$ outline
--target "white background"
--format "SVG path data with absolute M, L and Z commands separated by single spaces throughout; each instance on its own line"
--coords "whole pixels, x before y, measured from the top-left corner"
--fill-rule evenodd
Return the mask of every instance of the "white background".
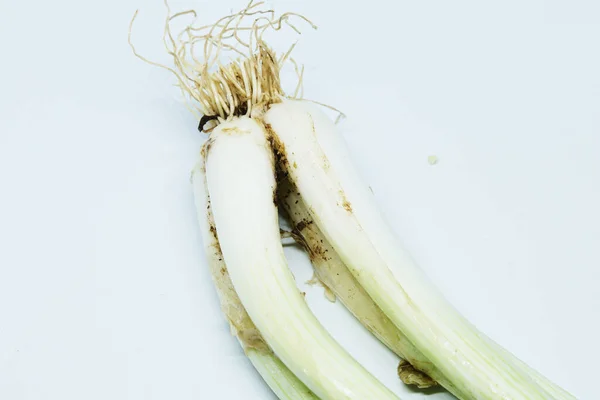
M 303 35 L 295 57 L 306 63 L 306 96 L 341 108 L 349 117 L 341 126 L 353 156 L 401 239 L 450 300 L 481 329 L 539 370 L 583 399 L 597 399 L 600 317 L 600 4 L 595 0 L 421 1 L 336 1 L 274 2 L 279 11 L 296 10 L 312 18 L 321 28 Z M 204 138 L 196 130 L 197 121 L 184 108 L 168 74 L 133 58 L 126 42 L 127 25 L 135 9 L 141 9 L 133 39 L 144 54 L 167 63 L 160 41 L 164 8 L 159 1 L 0 1 L 0 386 L 1 400 L 94 399 L 266 399 L 272 396 L 230 336 L 207 272 L 194 213 L 189 173 Z M 340 305 L 327 303 L 320 288 L 306 288 L 308 302 L 330 332 L 361 362 L 404 398 L 423 398 L 403 387 L 395 377 L 396 358 L 364 332 Z M 197 8 L 206 22 L 244 5 L 239 0 L 172 2 L 173 9 Z M 311 276 L 305 255 L 290 249 L 290 264 L 300 284 Z M 429 166 L 427 156 L 437 154 L 440 164 Z M 451 398 L 442 393 L 427 397 L 434 400 Z

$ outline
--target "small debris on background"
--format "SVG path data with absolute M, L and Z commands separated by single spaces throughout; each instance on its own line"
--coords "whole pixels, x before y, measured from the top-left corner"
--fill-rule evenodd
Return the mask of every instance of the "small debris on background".
M 439 160 L 437 156 L 435 155 L 432 155 L 428 156 L 428 161 L 429 165 L 433 165 L 432 166 L 437 164 Z

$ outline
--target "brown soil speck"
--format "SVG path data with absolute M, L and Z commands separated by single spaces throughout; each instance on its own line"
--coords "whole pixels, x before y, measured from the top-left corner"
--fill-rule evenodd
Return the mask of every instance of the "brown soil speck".
M 312 261 L 313 260 L 317 258 L 320 258 L 325 261 L 328 261 L 329 259 L 326 254 L 326 251 L 321 245 L 317 244 L 309 248 L 309 255 Z
M 352 207 L 350 202 L 346 200 L 344 200 L 344 202 L 342 204 L 343 208 L 350 213 L 352 213 Z
M 306 225 L 305 220 L 303 220 L 299 222 L 296 226 L 296 230 L 300 232 L 306 227 Z
M 242 130 L 235 126 L 231 126 L 233 127 L 229 127 L 223 128 L 221 129 L 221 133 L 226 134 L 232 135 L 235 134 L 247 134 L 251 132 L 248 130 Z
M 344 192 L 342 191 L 344 190 L 339 190 L 339 195 L 340 195 L 342 200 L 341 204 L 344 209 L 350 213 L 352 213 L 352 208 L 351 204 L 346 197 Z
M 283 170 L 289 170 L 289 163 L 286 157 L 286 153 L 284 144 L 280 141 L 275 133 L 272 128 L 270 124 L 265 124 L 266 138 L 274 153 L 276 160 L 277 164 L 281 166 Z
M 209 228 L 211 233 L 215 240 L 214 247 L 216 251 L 220 254 L 221 254 L 221 250 L 219 240 L 218 242 L 218 237 L 216 228 L 213 223 L 211 223 Z M 221 261 L 221 259 L 218 260 Z
M 300 232 L 308 226 L 314 222 L 312 220 L 308 220 L 304 219 L 298 223 L 295 228 L 297 232 Z

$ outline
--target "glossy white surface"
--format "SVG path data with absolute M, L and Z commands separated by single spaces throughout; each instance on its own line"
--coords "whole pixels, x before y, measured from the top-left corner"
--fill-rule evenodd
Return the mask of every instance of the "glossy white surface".
M 305 95 L 341 108 L 349 117 L 341 126 L 356 164 L 373 189 L 392 226 L 421 265 L 453 303 L 484 332 L 583 399 L 597 398 L 594 375 L 600 355 L 599 253 L 600 237 L 600 5 L 590 0 L 577 1 L 419 2 L 374 0 L 368 3 L 331 1 L 324 5 L 314 1 L 272 1 L 281 12 L 290 9 L 309 15 L 321 29 L 304 33 L 295 56 L 306 63 Z M 136 7 L 141 9 L 133 39 L 143 53 L 166 62 L 160 42 L 164 9 L 160 2 L 109 1 L 86 4 L 70 0 L 14 2 L 0 2 L 0 43 L 3 55 L 0 83 L 0 399 L 235 399 L 267 399 L 271 395 L 228 332 L 204 262 L 188 176 L 203 138 L 195 129 L 197 122 L 179 101 L 172 77 L 133 58 L 126 44 L 127 23 Z M 340 304 L 327 303 L 320 289 L 302 284 L 311 276 L 309 261 L 297 250 L 288 248 L 290 263 L 311 308 L 339 342 L 370 370 L 404 398 L 423 398 L 403 387 L 395 378 L 395 358 L 358 326 Z M 172 1 L 175 10 L 194 6 L 209 21 L 242 5 L 243 1 Z M 439 157 L 436 166 L 427 163 L 430 155 Z M 428 399 L 450 398 L 437 393 Z

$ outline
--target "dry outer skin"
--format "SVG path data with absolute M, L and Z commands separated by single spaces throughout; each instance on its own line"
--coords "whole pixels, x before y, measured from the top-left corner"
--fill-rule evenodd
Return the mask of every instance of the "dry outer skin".
M 398 364 L 397 371 L 399 377 L 405 384 L 410 385 L 414 385 L 421 389 L 429 388 L 436 385 L 436 382 L 422 372 L 418 370 L 407 361 L 402 359 Z
M 222 310 L 226 317 L 230 325 L 232 334 L 238 338 L 245 349 L 250 348 L 262 351 L 271 351 L 247 313 L 235 291 L 223 259 L 218 241 L 212 246 L 214 250 L 213 255 L 209 255 L 209 268 L 214 282 L 218 292 Z M 211 232 L 216 236 L 216 230 L 211 223 Z
M 337 299 L 335 293 L 324 283 L 320 280 L 316 274 L 314 274 L 312 278 L 308 281 L 306 283 L 312 286 L 318 285 L 323 287 L 324 289 L 324 295 L 327 300 L 333 303 L 335 303 Z M 296 237 L 302 242 L 304 239 L 300 237 Z
M 316 277 L 337 296 L 340 300 L 365 327 L 383 343 L 395 353 L 406 360 L 400 363 L 398 370 L 399 376 L 404 383 L 424 388 L 436 386 L 437 382 L 421 370 L 427 371 L 434 376 L 441 376 L 435 368 L 392 323 L 359 284 L 331 246 L 313 221 L 299 194 L 289 179 L 285 178 L 278 183 L 278 195 L 279 203 L 287 212 L 293 224 L 296 236 L 307 250 L 311 259 Z M 410 370 L 406 364 L 411 365 Z

